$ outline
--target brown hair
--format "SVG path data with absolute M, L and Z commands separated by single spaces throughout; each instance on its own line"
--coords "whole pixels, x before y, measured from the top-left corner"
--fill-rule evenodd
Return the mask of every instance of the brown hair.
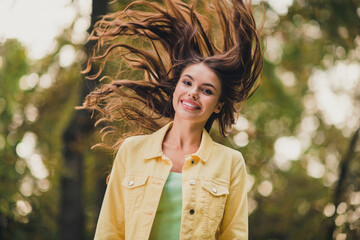
M 101 117 L 96 124 L 105 123 L 102 129 L 103 137 L 109 134 L 118 134 L 117 141 L 111 147 L 115 150 L 125 137 L 142 133 L 148 131 L 154 131 L 161 127 L 161 120 L 173 118 L 175 113 L 172 104 L 172 96 L 176 85 L 184 68 L 194 63 L 203 63 L 213 70 L 221 81 L 222 87 L 222 95 L 219 100 L 224 103 L 220 113 L 211 115 L 204 128 L 209 132 L 214 121 L 218 120 L 221 134 L 225 135 L 227 131 L 235 121 L 235 114 L 239 109 L 240 103 L 250 97 L 259 85 L 258 77 L 262 68 L 262 55 L 259 36 L 252 12 L 251 1 L 233 0 L 216 0 L 203 2 L 203 15 L 195 10 L 195 3 L 191 6 L 179 1 L 171 0 L 163 0 L 164 8 L 156 3 L 141 1 L 136 1 L 130 4 L 122 11 L 106 15 L 96 24 L 90 39 L 97 41 L 97 47 L 94 55 L 89 58 L 87 66 L 84 72 L 88 73 L 94 69 L 94 63 L 99 65 L 96 74 L 87 77 L 91 79 L 110 79 L 109 83 L 103 84 L 87 96 L 81 109 L 99 110 Z M 136 80 L 139 74 L 131 79 L 113 80 L 125 73 L 132 74 L 121 69 L 125 62 L 127 68 L 135 71 L 140 70 L 141 80 Z M 115 63 L 117 70 L 109 75 L 105 65 L 112 67 Z M 218 23 L 218 27 L 212 31 L 212 21 Z M 117 123 L 123 129 L 116 127 Z

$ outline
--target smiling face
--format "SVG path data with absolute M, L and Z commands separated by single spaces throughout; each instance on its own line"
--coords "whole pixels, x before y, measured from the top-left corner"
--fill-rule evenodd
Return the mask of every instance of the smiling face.
M 174 91 L 173 98 L 173 107 L 175 111 L 175 118 L 179 118 L 205 124 L 213 112 L 219 113 L 223 104 L 219 102 L 221 94 L 221 82 L 213 71 L 203 63 L 198 63 L 189 66 L 184 69 Z

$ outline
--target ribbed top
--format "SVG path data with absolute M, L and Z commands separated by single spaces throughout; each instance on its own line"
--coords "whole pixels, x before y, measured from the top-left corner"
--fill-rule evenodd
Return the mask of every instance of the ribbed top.
M 180 237 L 181 217 L 182 207 L 182 173 L 171 172 L 170 173 L 164 187 L 158 207 L 157 211 L 152 228 L 149 240 L 178 240 Z

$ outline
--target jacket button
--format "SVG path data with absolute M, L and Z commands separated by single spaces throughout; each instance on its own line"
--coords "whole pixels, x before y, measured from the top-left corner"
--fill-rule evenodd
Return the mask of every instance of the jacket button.
M 189 213 L 191 214 L 191 215 L 195 213 L 194 209 L 190 209 Z
M 191 185 L 195 185 L 196 181 L 194 180 L 189 180 L 189 184 Z
M 215 193 L 217 193 L 217 189 L 216 188 L 212 188 L 212 191 Z
M 130 186 L 132 186 L 134 183 L 133 179 L 132 181 L 131 179 L 128 184 Z

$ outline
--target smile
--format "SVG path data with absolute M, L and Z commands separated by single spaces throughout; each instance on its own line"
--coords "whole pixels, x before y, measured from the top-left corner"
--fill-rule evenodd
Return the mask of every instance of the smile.
M 180 100 L 180 101 L 185 108 L 188 109 L 192 109 L 192 110 L 196 109 L 200 109 L 200 108 L 197 104 L 193 103 L 191 103 L 188 101 Z

